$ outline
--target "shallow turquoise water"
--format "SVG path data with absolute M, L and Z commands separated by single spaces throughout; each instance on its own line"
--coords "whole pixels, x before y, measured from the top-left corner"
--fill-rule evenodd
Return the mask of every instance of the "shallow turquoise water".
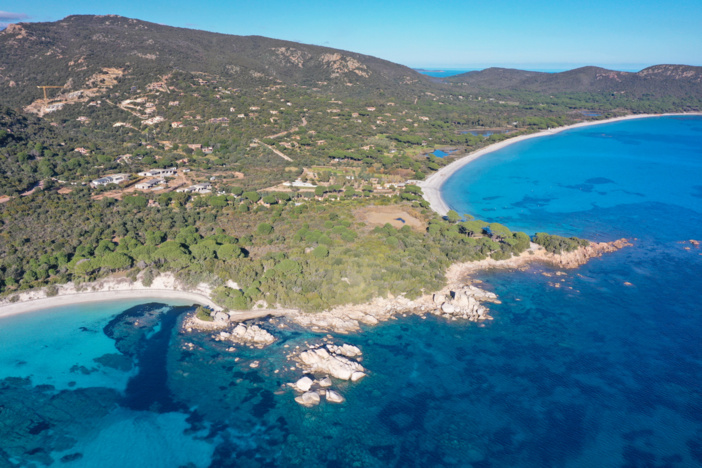
M 237 466 L 654 467 L 702 466 L 702 322 L 699 292 L 702 288 L 702 250 L 685 241 L 702 237 L 702 118 L 640 120 L 590 128 L 531 141 L 516 154 L 485 156 L 453 181 L 467 196 L 454 196 L 465 210 L 531 233 L 540 230 L 607 240 L 622 237 L 635 238 L 634 245 L 557 277 L 552 269 L 536 265 L 524 272 L 487 272 L 480 277 L 504 302 L 491 308 L 495 320 L 479 325 L 410 316 L 369 328 L 360 334 L 333 338 L 361 347 L 370 376 L 357 383 L 336 384 L 348 401 L 340 406 L 299 407 L 283 384 L 299 377 L 285 357 L 292 349 L 324 337 L 289 325 L 261 323 L 280 339 L 266 350 L 239 349 L 231 353 L 207 334 L 177 334 L 179 319 L 192 308 L 133 304 L 68 313 L 50 323 L 32 314 L 0 320 L 0 340 L 15 336 L 13 346 L 0 346 L 0 462 L 60 466 Z M 35 353 L 45 343 L 54 351 Z M 579 156 L 564 151 L 570 144 Z M 534 204 L 525 194 L 544 202 Z
M 682 116 L 630 120 L 570 130 L 554 135 L 523 141 L 484 156 L 463 168 L 442 186 L 442 194 L 448 205 L 460 213 L 469 213 L 480 219 L 503 223 L 513 228 L 533 233 L 537 230 L 567 234 L 578 234 L 577 228 L 560 222 L 561 213 L 579 213 L 597 209 L 645 203 L 661 203 L 699 211 L 702 201 L 702 118 Z

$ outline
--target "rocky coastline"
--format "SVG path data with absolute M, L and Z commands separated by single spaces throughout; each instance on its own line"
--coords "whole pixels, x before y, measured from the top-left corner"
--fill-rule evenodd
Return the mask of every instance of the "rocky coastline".
M 593 243 L 570 252 L 555 254 L 546 251 L 543 247 L 532 243 L 529 249 L 518 256 L 503 260 L 486 259 L 481 261 L 454 264 L 446 271 L 447 286 L 439 291 L 411 300 L 403 296 L 375 299 L 369 303 L 339 306 L 329 310 L 313 314 L 296 312 L 287 316 L 296 323 L 314 331 L 346 334 L 360 331 L 362 325 L 374 325 L 380 322 L 393 319 L 398 315 L 416 314 L 422 316 L 430 314 L 453 320 L 463 319 L 473 321 L 491 320 L 486 303 L 500 303 L 495 295 L 475 285 L 480 283 L 473 279 L 473 275 L 481 271 L 493 268 L 517 269 L 524 268 L 533 263 L 541 263 L 564 269 L 572 269 L 584 264 L 589 260 L 631 245 L 625 238 L 611 242 Z
M 199 330 L 204 331 L 224 329 L 236 322 L 269 316 L 282 316 L 303 327 L 314 331 L 341 334 L 361 332 L 363 326 L 372 326 L 384 321 L 394 319 L 399 315 L 415 314 L 424 317 L 430 314 L 450 320 L 466 320 L 477 322 L 491 319 L 487 303 L 500 303 L 496 295 L 477 286 L 480 282 L 472 278 L 474 274 L 487 269 L 524 269 L 534 263 L 540 263 L 563 269 L 572 269 L 584 264 L 591 259 L 632 245 L 626 238 L 610 242 L 592 243 L 572 251 L 556 254 L 548 252 L 542 247 L 532 243 L 529 249 L 518 256 L 503 260 L 486 259 L 479 261 L 453 264 L 446 272 L 447 286 L 440 290 L 412 300 L 403 296 L 378 298 L 364 304 L 347 304 L 317 313 L 309 313 L 294 309 L 266 309 L 255 311 L 218 311 L 213 314 L 214 320 L 210 322 L 198 320 L 193 313 L 182 323 L 185 331 Z
M 71 283 L 59 286 L 52 292 L 46 289 L 20 293 L 14 302 L 7 299 L 0 303 L 0 315 L 15 313 L 61 305 L 62 297 L 68 304 L 135 297 L 191 300 L 211 307 L 212 321 L 199 320 L 194 312 L 185 317 L 180 328 L 183 333 L 211 332 L 212 339 L 226 344 L 228 352 L 235 352 L 237 347 L 264 348 L 277 341 L 273 328 L 284 328 L 293 324 L 304 327 L 316 333 L 348 334 L 362 331 L 362 327 L 412 314 L 425 318 L 431 314 L 450 321 L 463 320 L 478 322 L 491 319 L 488 304 L 500 302 L 496 295 L 477 286 L 481 282 L 471 277 L 477 272 L 493 268 L 524 268 L 533 263 L 549 264 L 559 269 L 576 268 L 591 259 L 631 245 L 625 238 L 610 243 L 593 243 L 570 252 L 554 254 L 535 244 L 519 256 L 499 261 L 489 259 L 452 265 L 446 272 L 447 284 L 443 289 L 414 299 L 407 298 L 403 295 L 375 299 L 367 303 L 344 305 L 318 313 L 306 313 L 299 310 L 278 308 L 243 311 L 225 311 L 210 300 L 211 288 L 205 283 L 190 288 L 178 282 L 173 273 L 160 274 L 149 286 L 144 285 L 140 276 L 136 281 L 124 277 L 110 278 L 77 286 Z M 303 406 L 316 406 L 324 399 L 329 403 L 342 403 L 346 400 L 338 388 L 332 388 L 335 381 L 357 382 L 369 374 L 362 364 L 362 351 L 356 347 L 346 344 L 333 344 L 329 335 L 319 343 L 309 345 L 303 350 L 297 349 L 287 357 L 295 363 L 290 369 L 300 369 L 304 373 L 295 382 L 286 384 L 297 393 L 295 400 Z M 266 319 L 266 322 L 249 323 L 253 319 Z M 253 362 L 250 367 L 257 367 L 259 362 Z
M 377 298 L 368 303 L 342 306 L 318 313 L 306 313 L 296 310 L 271 310 L 259 311 L 258 315 L 283 315 L 282 320 L 271 318 L 267 323 L 282 329 L 291 322 L 318 333 L 348 334 L 362 331 L 362 326 L 370 326 L 402 316 L 413 314 L 426 318 L 430 314 L 452 321 L 463 320 L 478 322 L 490 319 L 488 303 L 501 303 L 496 295 L 477 286 L 481 282 L 471 277 L 477 272 L 492 268 L 526 269 L 530 264 L 539 263 L 550 265 L 558 269 L 555 275 L 565 275 L 559 270 L 576 268 L 591 259 L 631 245 L 625 238 L 613 242 L 593 243 L 570 252 L 555 254 L 547 252 L 543 247 L 533 244 L 522 255 L 499 261 L 491 259 L 451 265 L 446 274 L 448 286 L 439 291 L 411 300 L 401 295 L 397 297 Z M 295 401 L 305 407 L 317 406 L 324 400 L 329 403 L 343 403 L 345 398 L 339 390 L 334 388 L 334 381 L 348 381 L 355 382 L 365 377 L 369 371 L 361 364 L 362 354 L 360 348 L 347 344 L 333 344 L 331 335 L 327 335 L 321 342 L 307 345 L 307 349 L 297 349 L 287 356 L 294 364 L 290 369 L 300 369 L 302 373 L 297 380 L 285 384 L 296 393 Z M 241 318 L 240 313 L 220 311 L 213 313 L 213 322 L 206 322 L 198 319 L 193 312 L 183 323 L 183 328 L 186 332 L 231 329 L 212 336 L 214 340 L 261 348 L 275 342 L 275 336 L 257 325 L 236 322 Z
M 463 279 L 483 270 L 493 269 L 522 269 L 533 263 L 540 263 L 562 269 L 573 269 L 583 265 L 593 258 L 600 257 L 606 253 L 611 253 L 626 247 L 634 245 L 628 240 L 623 238 L 613 241 L 596 243 L 592 242 L 587 246 L 580 247 L 571 252 L 553 253 L 547 251 L 542 246 L 532 243 L 529 249 L 517 256 L 504 260 L 487 259 L 475 262 L 455 263 L 447 271 L 446 276 L 449 284 L 459 284 Z

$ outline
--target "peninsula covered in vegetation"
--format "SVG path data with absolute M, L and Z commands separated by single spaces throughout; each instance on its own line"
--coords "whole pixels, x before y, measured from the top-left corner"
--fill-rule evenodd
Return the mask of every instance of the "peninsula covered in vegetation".
M 437 214 L 423 197 L 421 182 L 462 155 L 501 141 L 555 127 L 639 113 L 699 112 L 702 107 L 701 67 L 660 66 L 629 74 L 591 68 L 550 75 L 495 69 L 444 79 L 429 78 L 401 65 L 350 52 L 259 37 L 232 36 L 176 28 L 115 16 L 71 16 L 55 23 L 13 24 L 0 34 L 0 235 L 0 293 L 10 302 L 24 291 L 72 282 L 78 285 L 107 277 L 139 278 L 146 285 L 162 273 L 174 274 L 185 285 L 211 284 L 211 300 L 229 310 L 288 306 L 312 313 L 392 295 L 413 299 L 446 286 L 445 271 L 454 263 L 491 259 L 504 260 L 523 253 L 536 242 L 550 252 L 573 251 L 588 244 L 586 240 L 520 232 L 461 213 Z

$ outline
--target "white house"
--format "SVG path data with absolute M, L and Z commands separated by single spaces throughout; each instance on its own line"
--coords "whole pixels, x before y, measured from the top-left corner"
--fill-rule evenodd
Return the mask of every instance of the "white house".
M 195 193 L 210 193 L 212 187 L 210 183 L 201 183 L 189 187 L 176 190 L 176 192 Z
M 145 181 L 139 183 L 135 185 L 136 188 L 140 190 L 146 190 L 153 189 L 159 185 L 161 185 L 165 183 L 165 179 L 162 179 L 158 178 L 156 179 L 152 179 Z
M 91 181 L 90 185 L 94 187 L 111 184 L 118 184 L 128 179 L 130 174 L 113 174 Z
M 177 172 L 177 168 L 173 167 L 172 168 L 162 169 L 157 169 L 159 168 L 148 170 L 150 171 L 139 172 L 138 175 L 144 177 L 174 177 Z

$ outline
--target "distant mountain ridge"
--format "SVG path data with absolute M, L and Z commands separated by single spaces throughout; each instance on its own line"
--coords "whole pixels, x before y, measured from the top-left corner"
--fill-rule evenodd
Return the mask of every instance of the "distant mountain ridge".
M 702 67 L 683 65 L 655 65 L 635 73 L 610 70 L 604 68 L 589 66 L 558 73 L 550 73 L 501 68 L 490 68 L 480 71 L 474 71 L 446 78 L 445 82 L 465 85 L 476 89 L 511 90 L 521 90 L 545 93 L 580 92 L 601 93 L 627 93 L 636 97 L 645 95 L 682 97 L 689 96 L 702 97 Z
M 131 86 L 146 87 L 177 70 L 195 74 L 205 74 L 225 82 L 227 86 L 248 90 L 279 84 L 298 87 L 330 95 L 372 97 L 382 95 L 410 99 L 428 92 L 457 90 L 494 90 L 529 91 L 541 93 L 618 93 L 634 99 L 642 97 L 702 98 L 702 67 L 679 65 L 656 65 L 636 73 L 616 71 L 595 67 L 584 67 L 560 73 L 552 73 L 496 68 L 470 72 L 445 78 L 430 77 L 408 67 L 358 53 L 256 36 L 237 36 L 168 26 L 112 15 L 103 16 L 75 15 L 55 22 L 10 24 L 0 35 L 0 103 L 16 108 L 24 108 L 43 97 L 37 86 L 61 86 L 62 90 L 50 90 L 50 96 L 78 91 L 89 97 L 104 95 L 117 84 L 129 82 Z

